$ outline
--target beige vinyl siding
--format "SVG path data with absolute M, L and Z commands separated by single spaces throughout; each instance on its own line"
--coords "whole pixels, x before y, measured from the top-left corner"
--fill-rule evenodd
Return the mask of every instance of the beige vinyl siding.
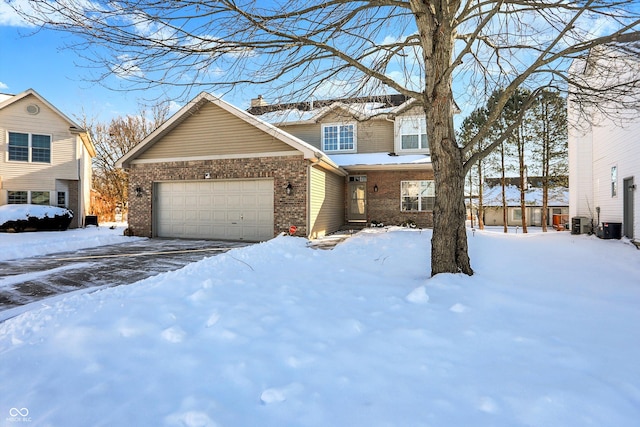
M 215 105 L 207 102 L 200 110 L 187 118 L 179 125 L 137 157 L 137 159 L 163 159 L 196 157 L 235 154 L 246 154 L 280 152 L 289 152 L 293 150 L 290 146 Z
M 287 126 L 281 126 L 280 128 L 284 131 L 312 145 L 320 150 L 322 149 L 321 144 L 321 124 L 318 123 L 316 124 L 293 125 Z
M 310 180 L 310 231 L 309 236 L 312 238 L 319 238 L 340 228 L 344 221 L 344 178 L 317 167 L 311 167 Z
M 79 156 L 76 150 L 78 137 L 70 133 L 69 128 L 70 124 L 32 95 L 22 99 L 0 110 L 0 160 L 2 183 L 2 190 L 16 190 L 55 191 L 55 179 L 78 180 L 78 162 Z M 8 161 L 8 132 L 14 132 L 47 135 L 51 135 L 51 163 L 23 162 Z M 35 104 L 41 109 L 37 115 L 30 115 L 25 111 L 28 104 Z
M 357 138 L 356 144 L 358 153 L 392 152 L 394 144 L 394 122 L 381 119 L 366 120 L 368 121 L 357 122 L 356 134 Z M 281 129 L 322 150 L 321 141 L 321 123 L 311 124 L 282 126 Z M 353 118 L 333 114 L 323 117 L 321 122 L 326 123 L 356 122 Z
M 394 124 L 392 121 L 376 119 L 358 123 L 357 137 L 358 139 L 358 153 L 376 153 L 385 152 L 389 153 L 394 151 Z

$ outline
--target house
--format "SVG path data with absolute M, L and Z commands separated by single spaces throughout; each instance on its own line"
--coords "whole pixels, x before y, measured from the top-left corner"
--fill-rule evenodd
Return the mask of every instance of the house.
M 629 95 L 613 95 L 611 99 L 616 99 L 616 103 L 603 101 L 595 108 L 579 104 L 575 96 L 569 96 L 567 107 L 571 124 L 568 141 L 569 157 L 570 212 L 572 220 L 585 220 L 587 224 L 616 224 L 620 235 L 637 240 L 640 227 L 640 198 L 635 194 L 640 174 L 640 120 L 637 115 L 637 109 L 620 104 L 624 98 L 633 98 Z M 602 46 L 592 52 L 589 59 L 575 60 L 570 70 L 574 79 L 603 79 L 603 75 L 593 71 L 596 62 L 601 61 L 614 72 L 605 78 L 612 79 L 624 78 L 627 74 L 623 72 L 616 73 L 615 70 L 637 70 L 640 66 L 640 58 L 621 57 L 617 54 L 617 50 L 610 46 Z M 615 108 L 614 116 L 602 113 Z
M 297 235 L 317 238 L 346 226 L 357 227 L 372 223 L 398 224 L 413 223 L 421 227 L 431 226 L 434 195 L 433 174 L 426 137 L 425 114 L 404 96 L 371 97 L 302 103 L 269 105 L 260 97 L 252 101 L 252 107 L 245 111 L 207 93 L 201 93 L 118 161 L 118 166 L 126 168 L 130 173 L 129 225 L 134 233 L 142 236 L 234 239 L 256 241 L 270 238 L 295 226 Z
M 500 178 L 487 178 L 484 183 L 483 194 L 483 203 L 484 225 L 491 226 L 504 226 L 503 216 L 504 210 L 502 199 L 502 187 Z M 556 227 L 558 229 L 564 229 L 569 220 L 569 192 L 566 186 L 560 186 L 552 184 L 548 191 L 547 210 L 547 225 Z M 540 177 L 528 177 L 525 193 L 525 213 L 528 226 L 542 226 L 543 195 L 542 182 Z M 505 187 L 505 192 L 507 207 L 507 226 L 522 226 L 522 215 L 520 183 L 520 178 L 506 178 Z M 562 179 L 559 181 L 567 181 Z
M 0 148 L 3 154 L 0 158 L 0 205 L 11 204 L 31 204 L 50 205 L 68 208 L 75 214 L 70 227 L 83 226 L 85 217 L 90 211 L 91 160 L 95 155 L 95 150 L 89 134 L 77 124 L 45 99 L 32 88 L 16 95 L 8 95 L 0 94 Z

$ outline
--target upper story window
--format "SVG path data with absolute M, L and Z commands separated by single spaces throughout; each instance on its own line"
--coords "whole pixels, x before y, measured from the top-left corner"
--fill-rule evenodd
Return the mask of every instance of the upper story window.
M 397 117 L 395 121 L 396 133 L 395 131 L 396 139 L 395 143 L 396 147 L 396 152 L 419 152 L 428 153 L 429 149 L 426 131 L 426 118 L 422 116 L 404 116 L 402 117 Z
M 41 163 L 50 163 L 51 159 L 51 136 L 25 133 L 8 132 L 8 161 L 30 162 Z
M 322 147 L 323 151 L 355 151 L 356 147 L 356 125 L 352 123 L 346 124 L 328 124 L 322 125 Z

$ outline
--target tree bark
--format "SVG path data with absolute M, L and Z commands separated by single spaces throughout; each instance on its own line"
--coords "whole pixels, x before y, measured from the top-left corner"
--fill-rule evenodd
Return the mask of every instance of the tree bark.
M 427 124 L 427 134 L 430 145 L 435 185 L 434 223 L 431 252 L 431 276 L 442 273 L 463 273 L 469 275 L 473 275 L 468 254 L 466 227 L 466 211 L 464 203 L 464 159 L 462 151 L 456 141 L 453 119 L 452 79 L 450 66 L 452 62 L 455 32 L 454 23 L 459 1 L 449 1 L 443 0 L 428 2 L 417 0 L 411 0 L 410 4 L 420 33 L 425 65 L 425 88 L 423 102 Z

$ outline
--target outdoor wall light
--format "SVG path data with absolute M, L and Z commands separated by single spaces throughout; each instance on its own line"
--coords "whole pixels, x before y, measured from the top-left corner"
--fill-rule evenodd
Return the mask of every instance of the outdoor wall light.
M 142 195 L 143 191 L 141 187 L 136 187 L 135 189 L 136 197 L 142 197 Z
M 211 179 L 211 174 L 209 173 L 205 173 L 204 176 L 205 179 Z
M 379 189 L 376 183 L 373 188 L 374 193 L 375 192 L 378 192 Z
M 292 183 L 288 183 L 288 184 L 285 189 L 287 195 L 291 195 L 293 188 L 291 184 Z

